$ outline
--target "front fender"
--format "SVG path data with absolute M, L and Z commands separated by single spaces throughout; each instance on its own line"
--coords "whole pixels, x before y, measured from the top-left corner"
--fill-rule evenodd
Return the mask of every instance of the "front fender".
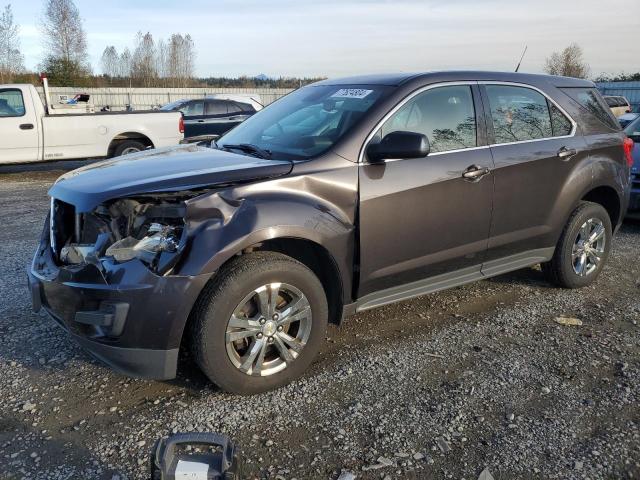
M 188 248 L 177 273 L 184 275 L 212 274 L 236 254 L 258 243 L 281 238 L 303 239 L 323 247 L 333 259 L 341 277 L 344 298 L 351 298 L 355 228 L 354 223 L 357 195 L 355 182 L 343 182 L 339 185 L 330 181 L 328 177 L 337 173 L 333 170 L 324 174 L 287 177 L 217 191 L 187 201 L 186 219 L 188 234 Z M 346 174 L 358 175 L 354 165 L 353 171 Z

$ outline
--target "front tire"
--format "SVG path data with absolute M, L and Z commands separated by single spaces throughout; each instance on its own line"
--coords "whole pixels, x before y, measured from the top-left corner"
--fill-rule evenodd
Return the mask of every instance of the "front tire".
M 321 283 L 311 270 L 291 257 L 275 252 L 257 252 L 237 257 L 222 268 L 203 292 L 193 312 L 191 335 L 191 343 L 195 361 L 210 380 L 225 391 L 242 394 L 253 394 L 273 389 L 288 383 L 301 375 L 313 361 L 322 343 L 328 320 L 327 300 Z
M 553 283 L 565 288 L 580 288 L 590 285 L 596 280 L 608 258 L 612 243 L 612 227 L 610 218 L 607 212 L 601 205 L 590 202 L 581 202 L 571 215 L 556 247 L 553 258 L 547 263 L 542 264 L 543 271 L 548 279 Z

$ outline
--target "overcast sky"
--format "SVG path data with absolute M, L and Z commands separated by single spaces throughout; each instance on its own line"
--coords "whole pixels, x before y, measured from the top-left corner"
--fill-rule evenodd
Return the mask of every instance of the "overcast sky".
M 91 64 L 97 73 L 100 68 L 100 57 L 106 45 L 114 45 L 119 50 L 132 45 L 136 31 L 151 32 L 155 38 L 165 38 L 174 32 L 192 35 L 197 49 L 196 73 L 200 76 L 229 76 L 266 74 L 270 76 L 338 76 L 368 72 L 455 69 L 513 70 L 526 43 L 529 48 L 520 70 L 540 73 L 547 56 L 574 41 L 582 46 L 592 74 L 640 71 L 637 36 L 640 29 L 640 0 L 363 0 L 111 0 L 105 1 L 77 0 L 87 34 Z M 16 22 L 20 24 L 22 48 L 28 68 L 35 69 L 44 54 L 38 27 L 44 0 L 0 0 L 0 6 L 12 2 Z

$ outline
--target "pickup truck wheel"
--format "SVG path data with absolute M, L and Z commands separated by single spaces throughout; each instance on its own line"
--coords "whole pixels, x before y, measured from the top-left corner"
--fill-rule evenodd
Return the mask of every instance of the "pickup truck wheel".
M 322 343 L 328 320 L 327 299 L 321 283 L 311 270 L 301 263 L 283 254 L 272 252 L 257 252 L 238 257 L 220 270 L 201 296 L 194 310 L 192 321 L 191 342 L 195 360 L 209 379 L 226 391 L 243 394 L 259 393 L 287 384 L 302 374 L 314 359 Z
M 117 144 L 113 154 L 114 157 L 135 153 L 145 150 L 146 146 L 141 142 L 134 140 L 126 140 Z
M 582 202 L 571 214 L 556 248 L 553 258 L 548 262 L 542 265 L 543 272 L 551 282 L 565 288 L 578 288 L 587 286 L 594 282 L 607 260 L 611 249 L 612 233 L 611 221 L 607 212 L 601 205 L 590 202 Z

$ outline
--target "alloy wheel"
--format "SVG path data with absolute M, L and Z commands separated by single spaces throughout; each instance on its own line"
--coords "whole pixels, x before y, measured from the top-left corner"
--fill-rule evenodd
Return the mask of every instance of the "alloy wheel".
M 228 356 L 234 366 L 247 375 L 256 376 L 267 376 L 282 371 L 300 355 L 308 340 L 311 332 L 312 320 L 311 307 L 305 295 L 294 286 L 284 283 L 271 283 L 262 286 L 249 293 L 237 306 L 227 324 L 225 342 Z
M 590 218 L 581 226 L 576 237 L 572 250 L 572 261 L 574 272 L 580 276 L 587 276 L 593 273 L 598 267 L 601 262 L 605 252 L 606 238 L 606 230 L 602 221 L 596 218 Z

